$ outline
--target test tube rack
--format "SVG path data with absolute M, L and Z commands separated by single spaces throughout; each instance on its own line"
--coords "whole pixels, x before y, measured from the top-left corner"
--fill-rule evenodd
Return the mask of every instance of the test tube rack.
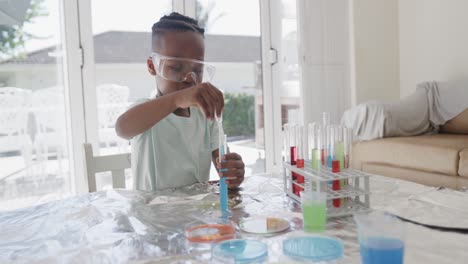
M 327 217 L 332 218 L 352 215 L 353 213 L 366 212 L 370 211 L 370 203 L 369 178 L 371 175 L 364 172 L 348 168 L 336 173 L 332 172 L 331 169 L 324 166 L 318 170 L 313 170 L 310 161 L 304 161 L 304 167 L 300 168 L 287 162 L 283 162 L 284 189 L 287 195 L 299 203 L 300 203 L 300 198 L 292 188 L 308 191 L 311 187 L 314 192 L 327 192 Z M 345 180 L 349 183 L 340 190 L 333 190 L 329 183 L 338 180 Z M 300 183 L 292 178 L 292 172 L 303 177 L 304 181 Z M 342 199 L 340 207 L 335 207 L 332 202 L 335 199 Z

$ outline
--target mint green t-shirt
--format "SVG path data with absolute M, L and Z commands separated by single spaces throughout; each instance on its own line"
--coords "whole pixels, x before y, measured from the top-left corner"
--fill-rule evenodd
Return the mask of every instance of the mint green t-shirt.
M 140 190 L 159 190 L 169 188 L 174 188 L 193 184 L 199 182 L 205 182 L 209 180 L 212 152 L 218 148 L 218 129 L 216 123 L 207 119 L 199 108 L 194 107 L 190 107 L 190 117 L 181 117 L 172 113 L 152 127 L 141 134 L 136 136 L 131 140 L 132 155 L 132 171 L 134 178 L 134 188 Z

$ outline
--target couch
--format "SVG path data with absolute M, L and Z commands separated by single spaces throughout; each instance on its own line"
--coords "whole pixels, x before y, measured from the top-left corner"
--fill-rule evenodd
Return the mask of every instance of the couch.
M 411 181 L 429 186 L 440 187 L 444 187 L 461 190 L 468 189 L 468 108 L 466 110 L 442 126 L 439 134 L 425 135 L 406 137 L 392 137 L 354 143 L 351 151 L 351 167 L 357 169 L 367 172 L 390 177 Z

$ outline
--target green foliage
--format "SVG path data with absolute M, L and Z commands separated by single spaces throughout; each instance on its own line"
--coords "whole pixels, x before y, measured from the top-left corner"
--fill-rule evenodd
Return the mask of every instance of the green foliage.
M 223 125 L 225 132 L 228 136 L 244 136 L 253 137 L 255 134 L 255 99 L 253 95 L 249 95 L 244 93 L 238 94 L 224 93 L 225 102 L 225 106 L 223 116 Z
M 220 14 L 214 14 L 213 9 L 214 9 L 216 5 L 215 1 L 210 2 L 205 5 L 203 5 L 200 1 L 196 1 L 196 18 L 200 27 L 205 29 L 205 31 L 208 31 L 210 26 L 214 24 L 217 20 L 225 15 L 225 12 L 221 12 Z
M 20 49 L 24 47 L 25 42 L 32 39 L 36 39 L 41 38 L 24 30 L 24 25 L 32 22 L 36 17 L 47 16 L 48 14 L 44 8 L 43 5 L 44 0 L 31 0 L 30 6 L 26 12 L 23 24 L 17 25 L 0 25 L 0 59 L 4 59 L 8 57 L 20 56 L 21 54 Z M 12 5 L 15 1 L 10 1 Z

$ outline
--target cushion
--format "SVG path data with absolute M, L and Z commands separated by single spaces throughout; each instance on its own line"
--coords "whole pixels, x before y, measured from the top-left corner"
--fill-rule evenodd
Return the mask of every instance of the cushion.
M 437 135 L 429 135 L 409 137 L 403 137 L 387 138 L 376 140 L 359 142 L 353 145 L 352 156 L 351 156 L 353 167 L 358 168 L 364 163 L 383 164 L 398 167 L 456 176 L 459 170 L 459 152 L 463 149 L 468 147 L 468 135 L 435 134 Z
M 448 133 L 464 134 L 468 134 L 468 107 L 467 109 L 452 119 L 442 126 L 441 127 L 441 132 Z
M 458 172 L 460 176 L 468 178 L 468 149 L 463 149 L 460 153 L 460 157 L 459 168 Z
M 459 188 L 458 183 L 459 177 L 450 176 L 443 174 L 410 169 L 378 164 L 363 164 L 363 171 L 378 175 L 405 180 L 429 186 L 438 187 L 443 187 L 455 189 Z

